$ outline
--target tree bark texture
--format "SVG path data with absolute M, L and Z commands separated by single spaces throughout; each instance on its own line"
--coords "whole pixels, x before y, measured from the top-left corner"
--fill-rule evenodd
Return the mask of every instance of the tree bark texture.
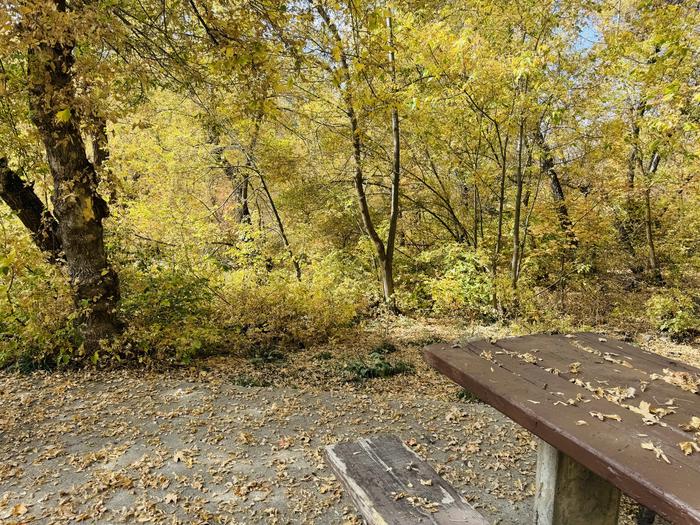
M 108 215 L 107 203 L 97 193 L 98 176 L 92 163 L 88 160 L 75 107 L 77 103 L 73 85 L 73 43 L 43 41 L 29 48 L 28 62 L 29 78 L 29 100 L 32 121 L 38 129 L 44 145 L 54 185 L 53 202 L 68 273 L 79 312 L 79 326 L 87 352 L 97 351 L 102 341 L 112 339 L 121 329 L 115 310 L 120 296 L 118 275 L 108 263 L 104 245 L 103 221 Z M 56 4 L 59 11 L 66 11 L 64 0 L 58 0 Z

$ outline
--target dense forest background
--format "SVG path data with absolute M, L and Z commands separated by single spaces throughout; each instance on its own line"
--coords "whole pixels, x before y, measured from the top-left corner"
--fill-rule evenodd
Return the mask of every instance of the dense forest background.
M 216 352 L 254 352 L 257 356 L 307 347 L 375 316 L 441 316 L 474 323 L 510 323 L 537 331 L 608 325 L 630 332 L 657 330 L 687 341 L 700 333 L 700 142 L 700 10 L 696 2 L 651 0 L 468 1 L 202 0 L 0 0 L 0 365 L 23 368 L 177 362 Z

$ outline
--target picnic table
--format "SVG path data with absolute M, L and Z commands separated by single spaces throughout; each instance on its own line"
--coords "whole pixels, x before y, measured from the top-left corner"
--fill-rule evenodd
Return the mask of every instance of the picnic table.
M 431 345 L 425 348 L 424 355 L 430 365 L 540 438 L 538 456 L 534 517 L 536 525 L 609 525 L 617 522 L 620 491 L 676 524 L 700 524 L 700 375 L 700 370 L 600 334 L 582 333 L 573 335 L 534 335 L 490 341 L 486 340 Z

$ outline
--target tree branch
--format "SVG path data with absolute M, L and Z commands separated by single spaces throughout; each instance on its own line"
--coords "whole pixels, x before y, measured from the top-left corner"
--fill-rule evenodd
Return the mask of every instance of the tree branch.
M 59 233 L 59 224 L 51 213 L 35 193 L 31 185 L 24 182 L 15 171 L 9 168 L 7 158 L 0 158 L 0 197 L 16 214 L 25 227 L 29 230 L 36 245 L 43 251 L 49 255 L 51 262 L 56 262 L 62 250 L 62 245 Z

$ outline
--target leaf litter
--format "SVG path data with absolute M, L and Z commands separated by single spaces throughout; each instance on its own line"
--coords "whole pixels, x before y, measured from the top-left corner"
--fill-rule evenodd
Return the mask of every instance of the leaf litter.
M 503 524 L 522 522 L 529 516 L 533 494 L 536 440 L 527 432 L 484 404 L 457 400 L 458 389 L 424 364 L 419 350 L 429 339 L 455 340 L 464 335 L 464 327 L 407 321 L 391 327 L 391 336 L 401 351 L 397 354 L 415 367 L 415 374 L 351 385 L 342 374 L 342 362 L 387 336 L 384 326 L 367 330 L 293 356 L 281 365 L 258 365 L 236 357 L 215 357 L 194 367 L 159 371 L 125 370 L 106 372 L 38 373 L 28 377 L 0 372 L 0 429 L 7 438 L 0 444 L 0 520 L 7 524 L 49 520 L 55 524 L 83 521 L 119 523 L 317 523 L 360 524 L 357 514 L 324 462 L 322 450 L 326 444 L 384 431 L 398 434 L 485 514 Z M 488 328 L 472 335 L 495 338 L 511 335 Z M 521 357 L 535 366 L 540 360 L 534 352 Z M 243 377 L 247 383 L 272 384 L 268 387 L 240 387 Z M 332 360 L 315 360 L 314 354 L 332 352 Z M 620 523 L 632 523 L 627 516 Z

